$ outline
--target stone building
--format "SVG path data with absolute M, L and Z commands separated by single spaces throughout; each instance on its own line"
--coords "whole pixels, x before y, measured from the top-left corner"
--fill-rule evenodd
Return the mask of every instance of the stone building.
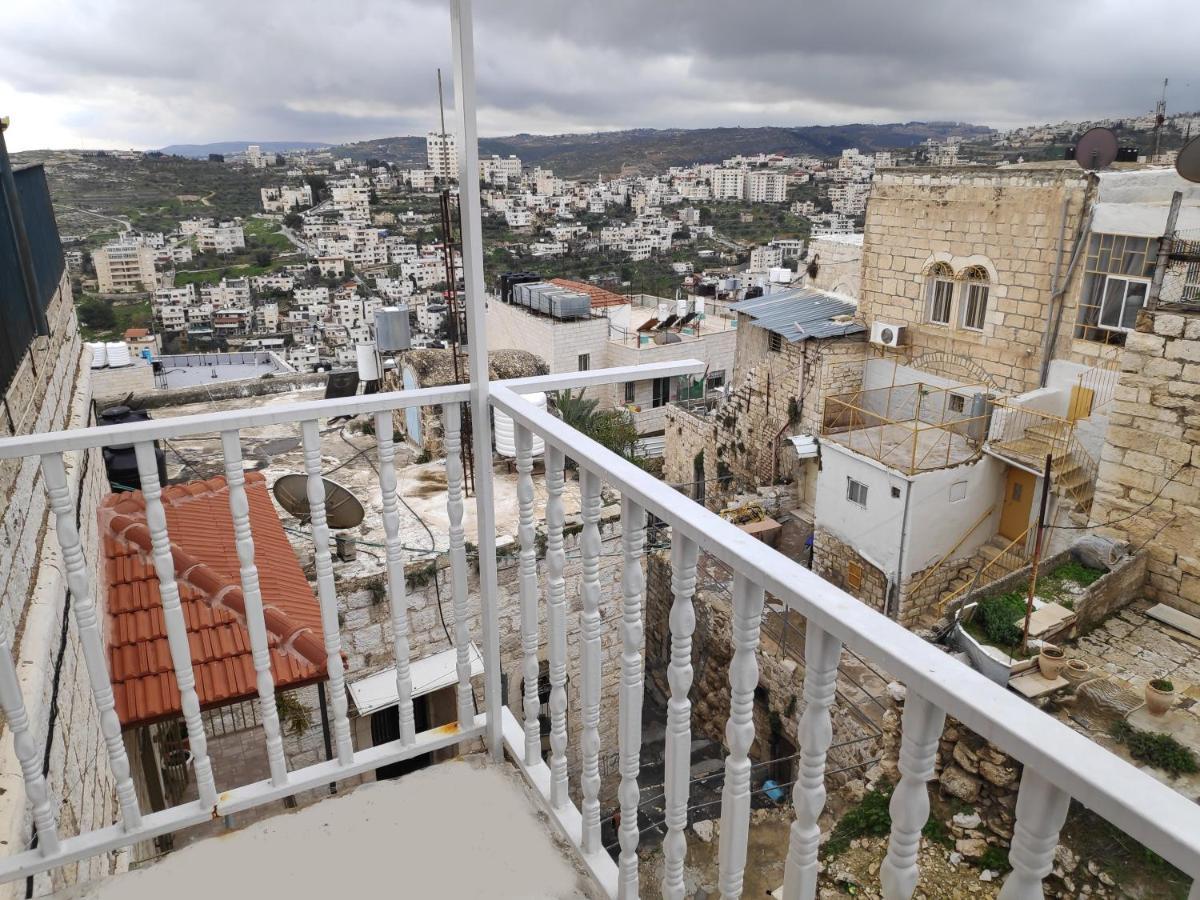
M 860 383 L 865 344 L 854 304 L 845 298 L 810 288 L 799 288 L 741 302 L 733 307 L 738 317 L 736 356 L 731 390 L 721 402 L 710 407 L 672 406 L 667 409 L 664 478 L 671 484 L 687 486 L 690 496 L 717 504 L 737 484 L 754 486 L 793 481 L 795 504 L 811 513 L 817 461 L 815 455 L 801 457 L 791 437 L 819 434 L 824 396 L 854 389 Z
M 77 625 L 68 603 L 63 560 L 41 468 L 36 457 L 0 461 L 0 548 L 6 563 L 0 566 L 0 636 L 15 661 L 33 740 L 49 749 L 39 767 L 45 772 L 60 822 L 70 833 L 102 827 L 116 820 L 117 806 L 111 772 L 106 765 L 95 765 L 105 754 L 98 713 L 92 700 Z M 20 286 L 5 293 L 7 329 L 12 342 L 25 341 L 21 352 L 2 373 L 3 396 L 0 435 L 9 436 L 86 426 L 90 420 L 90 357 L 81 340 L 72 295 L 41 166 L 14 172 L 28 218 L 46 213 L 46 220 L 28 223 L 35 235 L 31 248 L 38 278 L 39 304 L 45 313 L 49 334 L 36 337 Z M 98 553 L 96 510 L 104 485 L 104 468 L 99 451 L 65 453 L 65 470 L 72 501 L 72 514 L 86 552 Z M 28 847 L 35 836 L 9 722 L 3 722 L 0 736 L 0 826 L 11 842 Z M 122 869 L 126 865 L 123 853 L 95 857 L 34 878 L 34 892 L 39 895 Z M 5 210 L 0 209 L 0 273 L 20 272 Z M 4 885 L 1 897 L 26 896 L 24 879 Z

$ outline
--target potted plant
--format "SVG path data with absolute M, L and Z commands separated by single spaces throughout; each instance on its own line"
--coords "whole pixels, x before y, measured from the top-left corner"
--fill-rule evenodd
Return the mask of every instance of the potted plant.
M 1173 706 L 1175 699 L 1175 689 L 1173 684 L 1169 679 L 1161 678 L 1147 682 L 1145 689 L 1145 700 L 1146 706 L 1151 715 L 1162 716 Z
M 1051 644 L 1043 642 L 1040 648 L 1038 658 L 1038 665 L 1041 675 L 1048 680 L 1053 681 L 1060 677 L 1061 673 L 1067 662 L 1063 650 Z

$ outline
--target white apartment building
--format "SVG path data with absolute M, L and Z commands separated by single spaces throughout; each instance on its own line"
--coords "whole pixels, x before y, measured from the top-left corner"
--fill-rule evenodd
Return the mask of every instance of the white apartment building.
M 440 256 L 426 256 L 413 261 L 401 264 L 401 276 L 407 278 L 411 278 L 419 289 L 427 289 L 446 281 L 446 272 L 444 262 Z
M 479 162 L 480 178 L 492 184 L 501 186 L 520 179 L 522 167 L 521 160 L 513 154 L 506 158 L 497 155 L 493 155 L 487 158 L 481 158 Z
M 508 227 L 513 228 L 522 228 L 529 227 L 533 221 L 529 210 L 523 208 L 505 209 L 505 220 Z
M 155 319 L 160 331 L 184 331 L 187 323 L 187 314 L 184 306 L 174 305 L 155 306 Z
M 260 192 L 263 209 L 267 212 L 287 212 L 296 208 L 312 206 L 313 202 L 311 187 L 307 184 L 297 187 L 287 186 L 263 187 Z
M 844 216 L 853 216 L 862 215 L 865 211 L 871 185 L 870 181 L 845 181 L 832 184 L 829 190 L 829 196 L 833 211 Z
M 343 213 L 346 221 L 356 224 L 368 224 L 370 219 L 370 183 L 356 178 L 331 184 L 330 189 L 332 206 Z
M 205 284 L 200 287 L 200 303 L 209 304 L 215 309 L 222 309 L 249 306 L 251 295 L 250 283 L 247 278 L 224 278 L 219 282 L 212 284 Z
M 720 168 L 714 170 L 711 178 L 712 194 L 713 200 L 734 199 L 742 199 L 745 192 L 746 173 L 743 169 Z
M 109 244 L 93 252 L 92 258 L 96 273 L 99 292 L 103 294 L 136 292 L 150 290 L 155 287 L 154 249 L 142 243 L 118 241 Z
M 218 225 L 211 225 L 200 228 L 195 234 L 198 248 L 203 252 L 214 252 L 220 255 L 230 255 L 241 249 L 245 249 L 245 239 L 244 232 L 240 219 L 232 221 L 223 222 Z
M 246 161 L 252 167 L 258 169 L 267 167 L 269 161 L 268 156 L 263 154 L 260 145 L 252 144 L 246 148 Z
M 270 333 L 278 331 L 279 312 L 277 303 L 264 303 L 258 305 L 254 311 L 254 327 L 256 331 Z
M 387 250 L 389 263 L 396 264 L 413 261 L 418 257 L 419 253 L 417 245 L 409 242 L 399 235 L 390 235 L 383 240 Z
M 434 177 L 444 180 L 457 179 L 459 162 L 455 135 L 451 133 L 429 132 L 426 139 L 427 159 L 427 167 L 432 172 Z
M 153 302 L 156 306 L 189 306 L 195 303 L 197 297 L 195 283 L 173 287 L 163 287 L 156 290 L 154 295 Z
M 756 170 L 745 173 L 745 199 L 750 202 L 784 203 L 787 199 L 787 175 L 782 171 Z
M 175 243 L 166 248 L 166 254 L 171 263 L 179 263 L 192 261 L 194 257 L 193 249 L 189 243 Z
M 413 190 L 426 191 L 435 189 L 435 173 L 430 169 L 412 169 L 407 171 L 405 179 Z
M 252 290 L 256 292 L 271 291 L 292 291 L 295 285 L 295 279 L 290 275 L 278 272 L 271 272 L 250 277 L 250 283 Z
M 179 227 L 179 231 L 182 236 L 188 237 L 197 235 L 201 229 L 215 225 L 214 220 L 210 217 L 198 217 L 181 221 Z
M 783 249 L 772 245 L 753 247 L 750 256 L 750 271 L 761 272 L 782 266 L 784 258 Z

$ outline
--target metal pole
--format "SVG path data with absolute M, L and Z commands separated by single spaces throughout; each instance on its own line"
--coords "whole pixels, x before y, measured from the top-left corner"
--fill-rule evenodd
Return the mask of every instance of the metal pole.
M 1152 280 L 1145 305 L 1148 310 L 1156 309 L 1169 258 L 1170 250 L 1182 201 L 1182 192 L 1174 191 L 1163 235 L 1159 243 L 1159 248 Z
M 1027 654 L 1030 624 L 1033 607 L 1033 600 L 1036 587 L 1048 501 L 1051 487 L 1051 480 L 1052 454 L 1048 453 L 1046 457 L 1043 483 L 1031 570 L 1022 635 L 1022 652 Z
M 38 335 L 49 336 L 48 323 L 40 299 L 40 293 L 30 245 L 11 163 L 8 153 L 4 133 L 8 126 L 7 119 L 0 119 L 0 187 L 7 200 L 6 205 L 11 227 L 15 238 L 25 291 L 27 305 Z
M 486 744 L 494 760 L 502 760 L 500 657 L 495 523 L 489 399 L 489 362 L 487 350 L 476 114 L 475 73 L 471 0 L 451 0 L 455 111 L 458 126 L 460 211 L 462 224 L 462 259 L 464 270 L 464 301 L 467 311 L 472 431 L 477 463 L 475 475 L 479 558 L 479 585 L 485 677 Z
M 326 759 L 331 761 L 334 757 L 329 724 L 327 700 L 324 682 L 317 682 L 319 706 Z M 337 793 L 336 782 L 332 782 L 328 785 L 330 796 Z

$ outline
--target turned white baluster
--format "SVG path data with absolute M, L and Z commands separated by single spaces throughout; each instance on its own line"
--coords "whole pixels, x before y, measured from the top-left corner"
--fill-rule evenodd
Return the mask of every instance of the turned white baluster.
M 474 721 L 474 702 L 470 680 L 471 675 L 469 649 L 468 596 L 467 565 L 463 520 L 464 510 L 464 471 L 462 458 L 461 411 L 458 403 L 443 404 L 444 442 L 446 458 L 448 528 L 451 563 L 452 603 L 455 618 L 454 637 L 456 652 L 458 720 L 461 728 L 472 728 Z
M 915 891 L 919 876 L 917 863 L 922 831 L 928 819 L 930 806 L 927 782 L 934 776 L 936 756 L 945 721 L 945 711 L 909 690 L 902 719 L 902 736 L 898 762 L 901 778 L 894 790 L 889 807 L 892 823 L 886 858 L 882 864 L 880 874 L 884 897 L 888 900 L 908 900 Z
M 97 607 L 92 592 L 85 559 L 75 518 L 75 509 L 67 479 L 63 457 L 56 452 L 41 456 L 42 469 L 66 570 L 66 578 L 93 695 L 122 813 L 123 827 L 127 830 L 140 827 L 142 820 L 123 740 L 99 625 Z
M 641 564 L 645 530 L 646 512 L 630 498 L 622 497 L 622 547 L 623 551 L 622 588 L 622 637 L 621 680 L 619 700 L 619 765 L 621 778 L 618 793 L 620 807 L 618 900 L 636 900 L 639 894 L 638 858 L 640 793 L 638 779 L 640 768 L 641 724 L 644 684 L 644 630 L 642 615 L 645 581 Z
M 549 658 L 551 729 L 550 737 L 551 753 L 550 763 L 551 781 L 550 801 L 553 808 L 560 809 L 569 802 L 567 759 L 567 649 L 566 626 L 567 610 L 563 529 L 565 516 L 562 496 L 564 484 L 564 460 L 562 451 L 548 446 L 546 450 L 546 470 L 547 500 L 545 513 L 547 534 L 546 554 Z
M 524 427 L 516 424 L 514 436 L 517 475 L 519 558 L 519 588 L 522 647 L 523 701 L 526 766 L 533 766 L 541 761 L 541 742 L 539 716 L 540 708 L 538 689 L 539 663 L 538 656 L 539 634 L 535 536 L 534 523 L 534 490 L 532 476 L 532 434 Z
M 582 766 L 581 776 L 582 798 L 582 847 L 584 854 L 601 851 L 599 793 L 601 782 L 599 767 L 600 740 L 599 731 L 601 687 L 601 633 L 599 559 L 601 548 L 599 524 L 601 482 L 599 476 L 580 467 L 581 512 L 583 527 L 580 537 L 581 559 L 581 629 L 580 648 L 581 660 Z
M 1070 796 L 1027 765 L 1023 770 L 1016 807 L 1016 818 L 1009 856 L 1012 872 L 1008 875 L 997 900 L 1040 900 L 1043 896 L 1042 881 L 1052 870 L 1060 832 L 1069 811 Z
M 317 420 L 306 420 L 301 423 L 304 461 L 307 475 L 307 495 L 314 550 L 314 558 L 327 668 L 329 705 L 332 711 L 334 738 L 338 761 L 343 766 L 353 763 L 354 753 L 347 714 L 348 706 L 342 657 L 336 593 L 329 542 L 329 531 L 326 515 L 324 482 L 321 471 L 321 450 L 319 429 Z
M 685 894 L 684 869 L 686 854 L 685 830 L 689 795 L 691 738 L 689 694 L 693 681 L 692 638 L 696 621 L 693 602 L 698 554 L 696 542 L 674 533 L 671 552 L 673 602 L 669 616 L 671 640 L 671 659 L 668 669 L 669 698 L 666 723 L 664 788 L 665 802 L 665 823 L 668 829 L 663 841 L 664 856 L 662 886 L 663 900 L 682 900 Z
M 390 411 L 375 413 L 375 429 L 379 462 L 379 473 L 385 537 L 389 598 L 391 613 L 398 702 L 399 738 L 403 747 L 415 743 L 415 722 L 412 699 L 408 606 L 405 576 L 405 555 L 401 545 L 392 415 Z
M 798 739 L 801 748 L 797 781 L 792 794 L 795 819 L 791 826 L 785 869 L 784 900 L 810 900 L 816 895 L 820 838 L 819 818 L 827 801 L 824 779 L 827 753 L 832 742 L 832 724 L 830 711 L 836 692 L 836 683 L 841 644 L 835 637 L 808 621 L 805 644 L 804 709 L 798 729 Z
M 254 545 L 249 513 L 249 502 L 246 492 L 239 433 L 236 429 L 221 432 L 221 438 L 238 559 L 245 610 L 245 622 L 250 641 L 262 727 L 264 733 L 272 784 L 278 788 L 288 782 L 287 766 L 271 668 L 268 633 L 266 629 L 259 576 L 254 556 Z
M 31 731 L 8 639 L 0 642 L 0 703 L 13 737 L 14 747 L 21 769 L 36 831 L 39 849 L 43 856 L 53 856 L 61 850 L 56 827 L 56 816 L 50 800 L 49 788 L 42 771 L 43 749 Z
M 146 512 L 146 523 L 151 539 L 153 563 L 159 584 L 159 591 L 172 664 L 180 696 L 181 710 L 186 726 L 198 793 L 198 802 L 205 807 L 215 807 L 217 791 L 207 751 L 207 742 L 196 688 L 186 621 L 182 610 L 171 545 L 162 501 L 155 449 L 151 442 L 138 442 L 134 447 Z
M 755 733 L 753 717 L 754 691 L 758 683 L 757 651 L 765 596 L 764 589 L 738 573 L 734 578 L 732 635 L 734 651 L 729 671 L 731 693 L 730 714 L 726 728 L 726 742 L 730 750 L 726 760 L 719 837 L 719 886 L 723 900 L 741 897 L 747 856 L 751 801 L 751 765 L 749 754 Z

